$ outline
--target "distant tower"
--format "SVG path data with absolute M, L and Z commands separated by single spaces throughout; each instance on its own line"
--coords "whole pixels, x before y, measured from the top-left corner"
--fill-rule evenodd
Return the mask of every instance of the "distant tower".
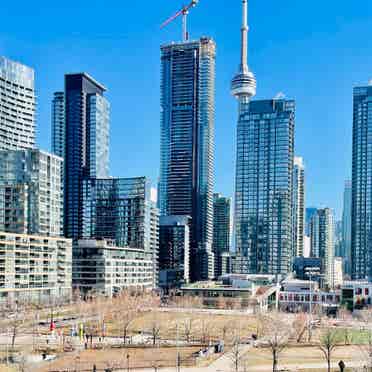
M 55 92 L 52 103 L 52 153 L 57 155 L 63 158 L 65 157 L 65 105 L 64 92 Z
M 304 225 L 305 219 L 304 215 L 305 189 L 305 169 L 303 159 L 302 157 L 294 157 L 293 180 L 293 209 L 292 213 L 293 221 L 293 253 L 294 257 L 304 256 Z
M 334 288 L 334 253 L 335 255 L 334 246 L 334 218 L 333 211 L 327 207 L 323 209 L 318 209 L 316 214 L 312 217 L 310 225 L 311 241 L 311 256 L 321 258 L 322 260 L 322 269 L 325 275 L 325 279 L 326 283 L 330 288 Z
M 350 180 L 345 181 L 344 194 L 343 204 L 342 227 L 342 256 L 344 259 L 344 270 L 346 274 L 351 275 L 351 227 L 352 223 L 351 221 L 352 215 L 351 211 L 352 205 L 352 185 Z
M 36 102 L 35 91 L 34 70 L 31 68 L 17 62 L 12 61 L 0 55 L 0 150 L 18 150 L 31 149 L 35 147 L 35 112 Z

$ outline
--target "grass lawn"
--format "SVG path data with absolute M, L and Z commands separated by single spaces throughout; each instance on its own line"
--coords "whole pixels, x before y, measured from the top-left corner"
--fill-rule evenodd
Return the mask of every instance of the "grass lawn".
M 175 339 L 177 334 L 177 325 L 180 340 L 185 338 L 185 326 L 191 319 L 191 338 L 200 339 L 203 333 L 207 335 L 207 339 L 217 340 L 222 338 L 225 331 L 225 337 L 229 339 L 233 337 L 234 332 L 239 332 L 242 337 L 247 337 L 256 332 L 256 326 L 255 319 L 250 315 L 222 315 L 192 312 L 186 313 L 157 311 L 145 313 L 133 321 L 130 327 L 130 333 L 135 334 L 142 331 L 148 332 L 154 322 L 160 325 L 160 338 L 165 339 L 170 338 Z M 121 333 L 120 327 L 115 323 L 108 324 L 108 333 L 120 335 Z
M 315 347 L 297 346 L 299 347 L 291 347 L 283 351 L 279 358 L 280 366 L 285 367 L 300 367 L 303 365 L 310 364 L 325 363 L 324 355 L 319 348 Z M 359 348 L 355 346 L 343 346 L 341 347 L 337 347 L 333 353 L 332 361 L 338 363 L 341 359 L 347 364 L 348 361 L 360 361 L 362 357 L 362 354 Z M 268 366 L 272 365 L 272 356 L 269 349 L 261 349 L 253 348 L 246 355 L 248 367 L 251 366 L 268 365 Z

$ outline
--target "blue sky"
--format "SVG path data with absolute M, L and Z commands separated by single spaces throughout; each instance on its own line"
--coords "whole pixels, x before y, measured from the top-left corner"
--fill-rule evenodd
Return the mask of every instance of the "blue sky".
M 147 175 L 156 181 L 159 167 L 159 98 L 160 44 L 179 39 L 181 32 L 180 19 L 161 31 L 158 26 L 182 5 L 182 0 L 135 1 L 121 0 L 100 1 L 90 0 L 66 0 L 59 2 L 40 0 L 32 1 L 19 0 L 15 2 L 7 1 L 1 4 L 0 41 L 0 54 L 34 67 L 36 71 L 38 103 L 38 144 L 44 149 L 50 149 L 50 101 L 54 91 L 63 89 L 63 75 L 67 72 L 86 71 L 109 88 L 107 95 L 111 103 L 111 174 L 117 176 L 130 176 Z M 258 80 L 257 99 L 271 98 L 280 92 L 297 101 L 296 136 L 296 153 L 305 158 L 307 183 L 306 188 L 307 205 L 330 206 L 340 215 L 342 203 L 343 182 L 351 174 L 352 86 L 372 80 L 372 0 L 314 0 L 310 1 L 296 0 L 275 1 L 250 0 L 250 30 L 249 63 Z M 192 10 L 189 20 L 191 37 L 212 36 L 217 44 L 216 121 L 216 190 L 230 196 L 233 194 L 237 105 L 229 92 L 230 81 L 237 69 L 239 60 L 239 46 L 240 0 L 200 0 L 198 7 Z

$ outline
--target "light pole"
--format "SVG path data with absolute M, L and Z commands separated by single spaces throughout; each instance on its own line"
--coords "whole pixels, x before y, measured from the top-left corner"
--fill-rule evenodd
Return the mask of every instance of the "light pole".
M 309 300 L 309 316 L 308 327 L 309 337 L 309 341 L 311 340 L 311 336 L 312 318 L 312 295 L 313 297 L 312 288 L 312 278 L 314 275 L 318 275 L 318 277 L 320 273 L 320 269 L 317 267 L 309 267 L 305 269 L 306 273 L 306 274 L 309 278 L 310 281 L 309 286 L 310 297 Z

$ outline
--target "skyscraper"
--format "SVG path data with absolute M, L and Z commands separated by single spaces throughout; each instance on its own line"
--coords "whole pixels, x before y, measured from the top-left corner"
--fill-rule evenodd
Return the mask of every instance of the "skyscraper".
M 317 208 L 313 207 L 307 207 L 305 211 L 305 235 L 309 237 L 310 237 L 310 226 L 312 218 L 317 212 Z
M 243 0 L 242 24 L 241 31 L 241 61 L 238 74 L 232 79 L 231 92 L 239 101 L 237 137 L 236 185 L 235 196 L 235 229 L 237 257 L 233 266 L 234 271 L 250 273 L 286 274 L 290 270 L 292 258 L 292 189 L 294 125 L 295 115 L 295 101 L 281 99 L 275 100 L 249 101 L 256 94 L 256 81 L 254 75 L 249 69 L 247 61 L 248 28 L 247 19 L 248 9 L 247 0 Z
M 216 47 L 214 41 L 208 37 L 199 40 L 168 44 L 161 47 L 161 155 L 159 193 L 159 204 L 162 215 L 186 215 L 191 217 L 190 235 L 191 255 L 191 281 L 212 278 L 214 274 L 213 269 L 214 260 L 212 251 L 213 229 L 213 196 L 214 174 L 214 117 L 215 63 Z
M 303 159 L 302 157 L 294 157 L 293 180 L 293 245 L 294 250 L 293 255 L 295 257 L 303 256 L 304 252 L 304 224 L 305 188 L 305 171 Z
M 53 153 L 63 158 L 65 157 L 65 105 L 64 92 L 55 92 L 52 104 L 52 153 Z
M 353 95 L 353 135 L 352 170 L 352 210 L 351 247 L 352 277 L 355 279 L 367 279 L 372 280 L 372 222 L 371 218 L 372 212 L 372 160 L 371 156 L 372 142 L 372 82 L 367 86 L 363 86 L 354 88 Z
M 63 199 L 61 177 L 61 170 L 63 166 L 63 161 L 60 157 L 35 149 L 30 150 L 16 150 L 0 151 L 0 231 L 19 234 L 30 234 L 57 237 L 62 236 L 63 210 Z
M 213 234 L 213 250 L 215 257 L 215 277 L 222 275 L 222 254 L 230 252 L 231 234 L 231 198 L 224 197 L 220 194 L 216 193 L 214 196 L 213 221 L 214 225 Z
M 342 256 L 344 259 L 344 270 L 345 274 L 351 275 L 351 227 L 352 225 L 351 220 L 352 212 L 351 214 L 352 204 L 352 188 L 351 181 L 349 180 L 345 182 L 343 202 L 342 227 Z
M 334 259 L 335 255 L 334 236 L 334 218 L 332 210 L 328 208 L 324 208 L 322 209 L 318 209 L 316 214 L 312 217 L 310 225 L 311 247 L 311 256 L 323 259 L 322 260 L 322 269 L 325 276 L 325 282 L 331 289 L 334 285 Z
M 105 178 L 109 176 L 109 103 L 103 95 L 106 89 L 86 73 L 65 75 L 65 134 L 64 144 L 55 144 L 55 148 L 65 149 L 65 166 L 64 177 L 65 185 L 64 189 L 65 197 L 65 235 L 70 238 L 77 239 L 82 238 L 83 220 L 83 181 L 90 178 Z M 52 134 L 55 139 L 57 134 Z M 59 136 L 63 140 L 64 136 Z
M 34 83 L 34 70 L 26 66 L 8 59 L 0 56 L 0 150 L 6 150 L 29 149 L 34 147 L 35 143 L 35 107 L 36 103 Z

